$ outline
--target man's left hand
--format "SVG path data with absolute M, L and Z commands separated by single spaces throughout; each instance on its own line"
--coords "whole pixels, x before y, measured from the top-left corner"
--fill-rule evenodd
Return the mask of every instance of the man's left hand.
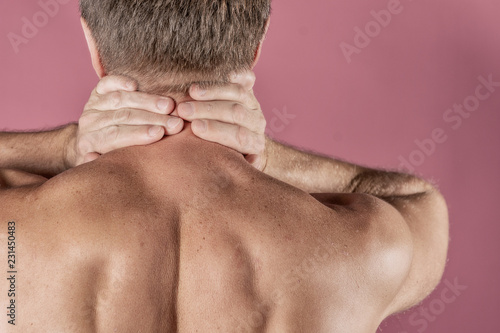
M 255 83 L 255 76 L 253 72 L 249 71 L 242 74 L 233 75 L 229 84 L 219 87 L 215 87 L 204 90 L 195 85 L 190 89 L 190 95 L 195 101 L 180 103 L 177 108 L 178 113 L 181 118 L 192 122 L 192 130 L 195 135 L 205 140 L 218 143 L 236 150 L 245 155 L 246 160 L 256 168 L 261 171 L 265 168 L 267 160 L 265 128 L 266 130 L 266 122 L 259 103 L 253 94 L 253 87 Z

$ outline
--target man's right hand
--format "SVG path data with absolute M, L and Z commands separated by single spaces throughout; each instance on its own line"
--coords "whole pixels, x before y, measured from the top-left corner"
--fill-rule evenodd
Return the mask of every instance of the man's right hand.
M 147 145 L 158 141 L 165 135 L 179 134 L 183 127 L 183 119 L 169 115 L 175 110 L 175 103 L 171 98 L 151 95 L 136 91 L 137 87 L 136 83 L 128 78 L 120 76 L 107 76 L 101 80 L 91 94 L 78 123 L 77 133 L 70 138 L 66 146 L 65 159 L 66 168 L 70 168 L 96 159 L 101 155 L 113 150 L 134 145 Z

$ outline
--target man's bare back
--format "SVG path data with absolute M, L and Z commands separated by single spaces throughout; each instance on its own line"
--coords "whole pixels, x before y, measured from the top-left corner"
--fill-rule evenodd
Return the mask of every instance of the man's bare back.
M 7 221 L 16 221 L 17 281 L 16 326 L 8 329 L 18 332 L 290 332 L 374 332 L 385 316 L 387 309 L 407 275 L 411 259 L 404 222 L 390 205 L 371 196 L 360 194 L 316 195 L 317 199 L 310 195 L 253 169 L 238 152 L 196 138 L 188 127 L 180 134 L 146 147 L 133 147 L 115 151 L 93 162 L 68 171 L 41 185 L 0 191 L 0 219 L 3 227 Z M 7 227 L 0 231 L 2 248 L 7 246 Z

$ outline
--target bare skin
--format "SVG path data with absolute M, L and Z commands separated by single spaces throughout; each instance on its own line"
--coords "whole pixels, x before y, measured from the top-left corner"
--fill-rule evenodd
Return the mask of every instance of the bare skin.
M 413 176 L 369 169 L 344 162 L 296 150 L 264 138 L 265 122 L 251 89 L 234 85 L 221 91 L 190 91 L 195 114 L 188 114 L 186 102 L 175 105 L 162 97 L 154 99 L 126 85 L 119 91 L 94 91 L 78 126 L 66 127 L 57 133 L 38 133 L 41 145 L 18 145 L 19 135 L 2 134 L 5 148 L 0 166 L 51 176 L 73 166 L 77 166 L 49 180 L 8 169 L 0 171 L 0 248 L 8 249 L 10 222 L 15 222 L 16 252 L 15 276 L 16 326 L 0 321 L 3 332 L 374 332 L 385 317 L 418 303 L 436 286 L 443 272 L 447 249 L 448 219 L 444 200 L 430 184 Z M 103 78 L 104 71 L 86 25 L 82 22 L 96 72 Z M 13 282 L 1 284 L 1 296 L 8 304 Z M 179 134 L 182 121 L 169 127 L 168 121 L 177 117 L 191 123 Z M 174 135 L 161 140 L 164 134 Z
M 373 332 L 386 316 L 417 302 L 430 291 L 417 265 L 422 258 L 433 269 L 432 280 L 440 278 L 442 267 L 429 261 L 432 257 L 421 258 L 420 248 L 425 242 L 417 232 L 415 210 L 421 218 L 433 217 L 441 234 L 446 224 L 441 221 L 444 208 L 433 191 L 416 198 L 394 191 L 393 206 L 373 196 L 364 194 L 310 194 L 266 175 L 251 167 L 241 154 L 220 145 L 198 139 L 188 126 L 180 134 L 146 147 L 133 147 L 117 150 L 44 182 L 19 175 L 10 177 L 17 187 L 24 182 L 27 186 L 0 190 L 0 246 L 7 248 L 7 221 L 16 221 L 17 317 L 15 328 L 2 320 L 6 332 L 243 332 Z M 1 294 L 5 304 L 6 284 L 2 283 Z M 420 284 L 412 281 L 415 268 Z M 407 201 L 401 208 L 397 201 Z
M 194 134 L 203 139 L 230 147 L 244 154 L 247 161 L 261 171 L 265 166 L 265 134 L 266 122 L 259 104 L 253 93 L 253 87 L 256 79 L 253 72 L 249 71 L 232 76 L 230 83 L 222 87 L 210 89 L 202 94 L 194 85 L 189 93 L 189 105 L 193 105 L 195 112 L 191 114 L 186 113 L 186 103 L 178 104 L 170 97 L 153 95 L 138 91 L 138 85 L 135 80 L 122 76 L 104 76 L 91 94 L 78 123 L 43 132 L 0 132 L 0 169 L 14 169 L 44 176 L 49 178 L 71 168 L 93 160 L 104 154 L 113 150 L 130 146 L 145 145 L 159 141 L 165 135 L 175 135 L 182 130 L 184 121 L 192 122 L 194 126 Z
M 247 149 L 257 152 L 262 149 L 237 146 L 241 142 L 235 135 L 258 127 L 261 112 L 251 90 L 233 86 L 206 92 L 205 100 L 233 100 L 226 102 L 192 102 L 197 112 L 185 120 L 206 119 L 208 130 L 193 134 L 190 126 L 178 134 L 146 147 L 131 147 L 110 153 L 50 180 L 23 172 L 0 169 L 0 248 L 7 249 L 8 221 L 16 220 L 17 318 L 15 327 L 1 320 L 2 332 L 121 332 L 222 331 L 226 332 L 277 331 L 373 332 L 385 317 L 414 305 L 430 293 L 441 277 L 446 257 L 448 232 L 446 206 L 438 192 L 429 184 L 413 176 L 369 169 L 329 158 L 299 151 L 267 139 L 264 173 L 251 166 Z M 33 172 L 44 153 L 48 153 L 40 169 L 46 175 L 62 167 L 63 148 L 74 128 L 69 127 L 53 133 L 23 134 L 24 138 L 42 142 L 41 146 L 25 141 L 22 159 L 8 153 L 3 155 L 5 165 Z M 90 105 L 105 113 L 99 119 L 127 109 L 136 110 L 139 98 L 146 110 L 129 121 L 143 123 L 145 132 L 157 123 L 147 123 L 159 97 L 123 91 L 119 110 L 107 110 L 113 89 L 108 86 Z M 78 133 L 82 141 L 96 144 L 87 133 L 106 132 L 107 122 L 97 122 Z M 236 124 L 224 123 L 234 119 L 234 103 L 247 106 L 249 117 Z M 131 144 L 117 135 L 100 153 Z M 1 284 L 1 297 L 7 302 L 8 284 Z M 202 140 L 197 137 L 232 146 L 235 150 Z M 153 139 L 137 136 L 136 145 Z M 85 150 L 74 156 L 84 159 Z

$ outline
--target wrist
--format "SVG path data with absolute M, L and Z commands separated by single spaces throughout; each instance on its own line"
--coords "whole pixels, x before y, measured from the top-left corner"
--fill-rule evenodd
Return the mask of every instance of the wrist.
M 261 171 L 269 175 L 269 168 L 271 155 L 273 154 L 274 148 L 274 142 L 271 138 L 266 135 L 265 138 L 266 142 L 264 151 L 262 154 L 262 162 Z
M 63 163 L 62 164 L 63 171 L 65 171 L 76 166 L 76 138 L 78 129 L 78 125 L 76 123 L 72 123 L 67 126 L 61 129 L 61 133 L 62 139 L 61 138 L 62 147 L 61 152 L 62 154 L 61 159 Z

